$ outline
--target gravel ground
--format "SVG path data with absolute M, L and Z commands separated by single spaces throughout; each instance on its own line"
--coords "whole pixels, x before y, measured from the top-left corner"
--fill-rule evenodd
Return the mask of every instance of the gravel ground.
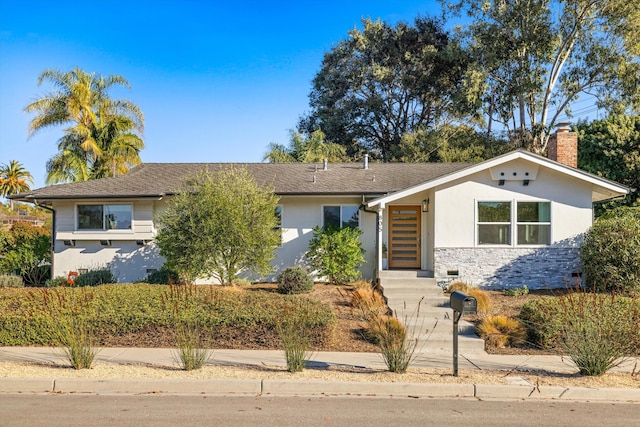
M 184 371 L 176 367 L 145 365 L 122 365 L 110 363 L 96 363 L 92 369 L 76 370 L 64 365 L 3 362 L 0 365 L 0 378 L 86 378 L 119 379 L 153 378 L 168 379 L 281 379 L 370 382 L 439 383 L 510 384 L 522 378 L 532 385 L 547 386 L 554 386 L 608 388 L 640 388 L 640 373 L 630 374 L 611 373 L 600 377 L 585 377 L 575 374 L 551 374 L 546 372 L 490 371 L 460 369 L 458 378 L 453 376 L 450 369 L 410 369 L 406 374 L 397 374 L 380 370 L 349 368 L 307 369 L 298 373 L 288 373 L 285 368 L 277 366 L 247 367 L 209 364 L 198 370 Z

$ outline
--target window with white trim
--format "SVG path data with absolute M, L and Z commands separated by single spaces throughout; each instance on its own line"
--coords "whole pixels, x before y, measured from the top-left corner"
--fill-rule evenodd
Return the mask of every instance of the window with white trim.
M 276 225 L 273 229 L 279 232 L 280 240 L 280 244 L 282 244 L 283 237 L 282 236 L 282 216 L 283 206 L 281 205 L 276 205 L 275 210 L 276 222 L 277 220 Z
M 77 230 L 132 230 L 132 206 L 129 204 L 83 204 L 76 207 Z
M 548 245 L 551 241 L 551 235 L 550 202 L 546 201 L 477 201 L 477 245 L 500 245 L 511 246 L 515 244 L 519 246 L 534 245 Z
M 517 202 L 517 245 L 546 245 L 550 244 L 550 202 Z
M 323 207 L 323 224 L 324 228 L 331 227 L 339 228 L 350 227 L 358 228 L 359 224 L 359 206 L 355 205 L 328 205 Z
M 511 202 L 478 202 L 477 211 L 477 241 L 478 245 L 511 245 Z

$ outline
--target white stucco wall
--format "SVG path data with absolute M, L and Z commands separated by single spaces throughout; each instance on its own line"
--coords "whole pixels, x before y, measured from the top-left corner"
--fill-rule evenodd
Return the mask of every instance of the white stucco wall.
M 106 268 L 110 269 L 119 282 L 131 282 L 145 277 L 150 269 L 159 269 L 165 261 L 159 255 L 158 250 L 153 241 L 155 233 L 153 224 L 154 202 L 149 200 L 133 202 L 129 200 L 83 200 L 81 204 L 132 204 L 132 230 L 80 231 L 76 229 L 76 207 L 78 203 L 70 202 L 54 202 L 53 207 L 56 212 L 56 239 L 54 243 L 53 277 L 66 276 L 71 271 L 93 270 Z M 71 240 L 75 241 L 75 246 L 66 246 L 63 240 Z M 100 244 L 100 240 L 107 240 L 111 241 L 111 246 L 104 246 Z M 145 246 L 138 245 L 136 241 L 145 241 Z
M 132 230 L 76 231 L 76 202 L 56 202 L 53 207 L 56 211 L 56 236 L 53 266 L 53 277 L 66 276 L 69 271 L 92 270 L 109 268 L 120 282 L 133 282 L 144 278 L 151 270 L 160 268 L 165 262 L 153 240 L 156 233 L 153 221 L 154 216 L 166 207 L 166 200 L 152 201 L 108 200 L 110 201 L 85 201 L 81 203 L 132 203 L 133 221 Z M 322 224 L 322 207 L 326 205 L 352 205 L 359 206 L 362 200 L 358 197 L 308 197 L 281 197 L 283 243 L 276 251 L 277 256 L 273 263 L 274 273 L 268 277 L 258 278 L 254 276 L 243 275 L 252 280 L 275 280 L 280 270 L 289 266 L 304 265 L 304 254 L 308 249 L 314 226 Z M 367 261 L 362 270 L 363 278 L 373 279 L 375 267 L 376 215 L 360 211 L 360 228 L 367 231 L 361 237 Z M 75 240 L 75 247 L 64 246 L 63 240 Z M 102 246 L 99 240 L 110 240 L 112 246 Z M 211 283 L 214 279 L 201 279 L 197 283 Z M 145 246 L 139 246 L 135 241 L 144 240 Z
M 551 239 L 553 243 L 572 238 L 586 231 L 592 224 L 592 213 L 591 190 L 589 185 L 551 170 L 543 169 L 538 174 L 537 179 L 525 187 L 521 181 L 506 181 L 503 187 L 492 181 L 488 172 L 479 173 L 462 181 L 453 182 L 444 187 L 437 188 L 434 196 L 435 234 L 434 247 L 476 247 L 476 201 L 551 201 Z
M 554 287 L 562 285 L 579 271 L 579 247 L 583 233 L 592 225 L 592 193 L 590 185 L 542 166 L 526 187 L 521 179 L 506 180 L 501 187 L 488 170 L 435 189 L 434 200 L 434 274 L 436 278 L 446 277 L 448 271 L 459 271 L 459 279 L 479 285 L 503 288 L 526 285 L 531 288 Z M 551 231 L 551 244 L 547 246 L 517 246 L 514 234 L 510 246 L 477 246 L 476 206 L 478 201 L 550 201 Z M 521 178 L 522 160 L 510 165 L 506 163 L 503 170 L 516 171 Z

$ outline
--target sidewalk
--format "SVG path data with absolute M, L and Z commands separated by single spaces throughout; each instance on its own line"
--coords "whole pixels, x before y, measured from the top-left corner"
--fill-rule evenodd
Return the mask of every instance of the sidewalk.
M 575 387 L 536 387 L 529 384 L 517 385 L 445 384 L 369 383 L 285 380 L 133 380 L 57 379 L 53 378 L 41 379 L 0 378 L 0 393 L 37 392 L 140 393 L 185 393 L 194 394 L 207 393 L 228 394 L 315 395 L 345 394 L 449 397 L 504 398 L 514 399 L 529 398 L 624 401 L 640 401 L 640 389 L 599 389 Z M 575 368 L 570 361 L 559 356 L 491 355 L 484 352 L 474 353 L 461 352 L 459 356 L 459 370 L 522 370 L 566 373 L 575 372 Z M 95 362 L 132 365 L 138 364 L 166 366 L 174 366 L 173 349 L 141 348 L 102 348 Z M 286 366 L 282 350 L 220 350 L 216 349 L 211 363 L 217 365 Z M 327 366 L 350 366 L 385 370 L 385 365 L 378 353 L 317 352 L 312 355 L 308 366 L 319 368 Z M 0 362 L 17 362 L 66 364 L 59 349 L 47 347 L 0 347 Z M 452 354 L 439 351 L 419 353 L 410 367 L 415 368 L 452 368 Z M 640 364 L 639 359 L 631 359 L 611 371 L 632 373 Z

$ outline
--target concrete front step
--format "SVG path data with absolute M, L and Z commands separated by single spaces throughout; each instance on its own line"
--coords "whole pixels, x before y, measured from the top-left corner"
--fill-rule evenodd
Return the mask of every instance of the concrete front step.
M 423 278 L 433 278 L 434 276 L 432 271 L 426 270 L 383 270 L 379 272 L 379 279 L 394 278 L 414 278 L 418 277 Z
M 436 285 L 435 279 L 418 276 L 421 272 L 411 271 L 395 271 L 380 276 L 380 285 L 388 306 L 399 320 L 406 326 L 410 337 L 419 339 L 416 351 L 447 349 L 452 352 L 453 344 L 453 313 L 449 306 L 449 297 L 443 294 L 443 290 Z M 458 324 L 459 338 L 458 342 L 460 350 L 469 351 L 484 351 L 484 341 L 475 334 L 475 326 L 461 319 Z

